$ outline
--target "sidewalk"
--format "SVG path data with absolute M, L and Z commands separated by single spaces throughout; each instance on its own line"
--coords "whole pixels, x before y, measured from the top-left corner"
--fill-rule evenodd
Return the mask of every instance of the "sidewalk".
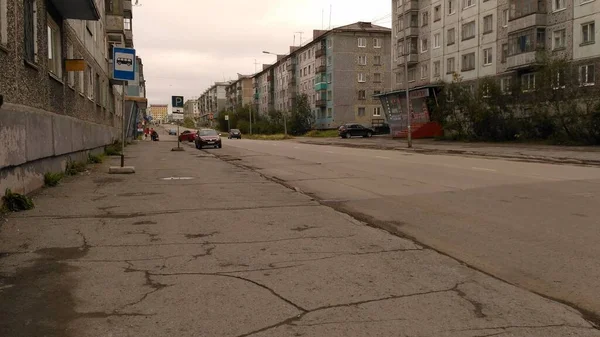
M 600 147 L 576 147 L 541 145 L 514 143 L 473 143 L 438 141 L 430 139 L 422 139 L 414 140 L 412 149 L 407 148 L 406 139 L 393 139 L 388 136 L 378 136 L 371 138 L 354 138 L 350 139 L 330 138 L 314 138 L 304 137 L 296 138 L 295 141 L 308 144 L 342 146 L 349 147 L 403 151 L 428 154 L 436 154 L 470 156 L 507 159 L 523 161 L 562 164 L 575 164 L 600 166 Z
M 34 196 L 35 210 L 11 215 L 0 227 L 0 337 L 65 336 L 75 337 L 166 336 L 180 337 L 195 336 L 321 336 L 325 337 L 404 336 L 557 336 L 600 336 L 600 331 L 573 309 L 477 272 L 461 263 L 412 242 L 368 226 L 281 185 L 211 155 L 212 150 L 199 151 L 185 145 L 185 152 L 171 152 L 175 137 L 161 135 L 160 142 L 140 142 L 127 148 L 126 164 L 136 166 L 136 175 L 123 176 L 107 175 L 108 166 L 119 162 L 118 157 Z

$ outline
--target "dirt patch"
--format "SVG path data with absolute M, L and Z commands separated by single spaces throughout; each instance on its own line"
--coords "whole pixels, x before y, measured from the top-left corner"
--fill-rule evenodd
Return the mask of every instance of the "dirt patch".
M 185 234 L 185 237 L 188 239 L 192 239 L 208 237 L 209 237 L 220 233 L 216 231 L 211 233 L 205 234 L 201 233 L 197 234 Z
M 154 221 L 145 220 L 147 221 L 138 221 L 133 223 L 132 225 L 136 226 L 141 225 L 153 225 L 158 223 Z

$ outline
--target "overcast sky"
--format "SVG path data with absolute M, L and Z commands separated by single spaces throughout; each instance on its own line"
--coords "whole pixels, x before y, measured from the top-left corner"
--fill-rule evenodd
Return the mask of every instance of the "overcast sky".
M 367 21 L 391 28 L 391 0 L 247 0 L 139 0 L 140 5 L 133 8 L 133 26 L 134 42 L 137 53 L 143 59 L 149 104 L 169 104 L 171 95 L 183 95 L 186 99 L 200 96 L 213 82 L 237 78 L 237 73 L 252 74 L 255 69 L 255 59 L 259 64 L 275 62 L 275 56 L 263 54 L 263 50 L 275 53 L 287 53 L 294 40 L 294 32 L 304 32 L 302 39 L 306 42 L 311 39 L 313 29 L 322 29 L 322 11 L 325 10 L 325 29 L 329 24 L 329 6 L 333 6 L 331 23 L 333 27 L 344 25 L 359 21 Z M 296 33 L 296 45 L 301 37 Z

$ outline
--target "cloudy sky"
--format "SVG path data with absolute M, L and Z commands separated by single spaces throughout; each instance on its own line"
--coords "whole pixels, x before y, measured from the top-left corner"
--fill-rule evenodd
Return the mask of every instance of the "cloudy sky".
M 254 74 L 255 60 L 260 64 L 274 62 L 275 56 L 263 54 L 263 50 L 275 53 L 286 53 L 295 40 L 298 45 L 300 36 L 294 32 L 303 32 L 303 44 L 312 37 L 312 29 L 321 29 L 323 9 L 325 29 L 329 24 L 329 9 L 332 5 L 331 25 L 335 27 L 359 21 L 368 21 L 390 28 L 391 0 L 225 0 L 139 0 L 140 6 L 134 7 L 133 18 L 134 43 L 138 55 L 142 57 L 147 85 L 147 94 L 150 104 L 169 103 L 171 95 L 182 95 L 186 98 L 197 97 L 214 82 L 237 78 L 237 73 Z

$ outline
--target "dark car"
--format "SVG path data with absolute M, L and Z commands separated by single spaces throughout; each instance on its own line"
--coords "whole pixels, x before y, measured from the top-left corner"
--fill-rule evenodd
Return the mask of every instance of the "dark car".
M 202 129 L 197 132 L 195 139 L 195 144 L 197 149 L 201 149 L 206 146 L 209 146 L 218 148 L 222 148 L 222 142 L 219 134 L 216 130 L 212 129 Z
M 348 123 L 339 127 L 338 132 L 339 136 L 343 138 L 349 138 L 358 136 L 365 137 L 371 137 L 375 132 L 371 129 L 359 124 L 352 123 Z
M 195 134 L 188 130 L 184 131 L 179 135 L 179 141 L 181 142 L 185 141 L 192 142 L 195 140 L 196 134 Z
M 242 137 L 241 131 L 238 129 L 231 129 L 228 136 L 228 139 L 237 138 L 237 139 L 241 139 Z
M 177 130 L 175 129 L 169 129 L 168 134 L 171 135 L 177 135 Z

